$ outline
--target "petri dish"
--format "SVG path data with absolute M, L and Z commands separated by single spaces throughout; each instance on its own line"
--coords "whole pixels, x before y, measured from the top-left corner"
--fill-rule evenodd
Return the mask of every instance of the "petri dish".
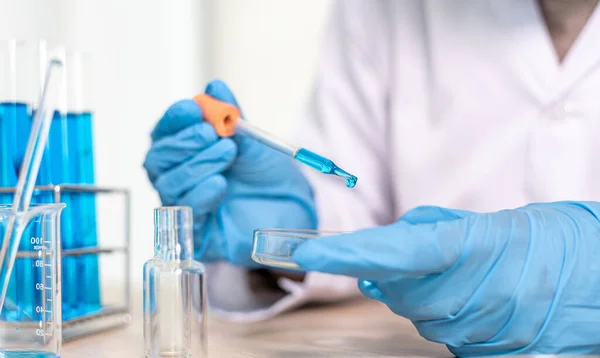
M 252 259 L 256 262 L 265 265 L 279 268 L 290 269 L 299 269 L 299 266 L 291 259 L 296 248 L 308 240 L 316 239 L 327 236 L 341 234 L 344 232 L 311 230 L 293 229 L 259 229 L 254 231 L 254 238 L 252 254 Z

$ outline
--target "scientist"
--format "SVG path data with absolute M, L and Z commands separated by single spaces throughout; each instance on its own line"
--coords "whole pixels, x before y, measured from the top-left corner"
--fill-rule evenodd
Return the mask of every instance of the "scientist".
M 235 320 L 262 320 L 311 301 L 338 301 L 361 293 L 386 304 L 395 313 L 410 319 L 424 338 L 445 344 L 456 355 L 553 353 L 600 354 L 600 202 L 600 130 L 600 11 L 597 0 L 505 0 L 405 1 L 342 0 L 335 7 L 310 104 L 297 132 L 297 142 L 336 161 L 360 178 L 355 189 L 347 189 L 341 180 L 308 169 L 303 175 L 290 159 L 246 138 L 219 139 L 191 99 L 173 104 L 154 128 L 145 168 L 164 205 L 193 206 L 195 218 L 195 256 L 208 264 L 209 297 L 213 310 Z M 294 258 L 307 273 L 302 277 L 264 270 L 250 259 L 253 229 L 272 227 L 347 230 L 355 232 L 316 240 L 299 248 Z M 206 93 L 237 106 L 236 100 L 224 83 L 216 81 L 208 85 Z

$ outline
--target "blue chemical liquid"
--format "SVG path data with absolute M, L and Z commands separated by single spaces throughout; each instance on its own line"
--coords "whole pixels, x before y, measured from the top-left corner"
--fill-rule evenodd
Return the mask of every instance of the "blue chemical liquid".
M 20 258 L 26 274 L 20 275 L 19 278 L 31 275 L 33 279 L 28 279 L 26 283 L 23 281 L 22 286 L 18 288 L 19 296 L 19 304 L 22 309 L 18 320 L 22 321 L 39 320 L 42 318 L 43 313 L 39 312 L 35 312 L 35 307 L 43 305 L 42 296 L 38 294 L 35 289 L 36 283 L 43 283 L 46 279 L 42 274 L 42 270 L 34 268 L 35 260 L 31 258 Z M 26 118 L 19 120 L 17 124 L 17 155 L 15 158 L 15 166 L 20 170 L 30 135 L 33 120 L 36 113 L 34 110 L 30 110 Z M 24 231 L 22 236 L 20 250 L 29 251 L 33 251 L 34 247 L 32 243 L 32 238 L 42 238 L 43 224 L 38 217 L 38 221 L 30 223 Z M 51 184 L 51 164 L 48 143 L 43 154 L 36 182 L 36 186 Z M 46 204 L 54 202 L 53 192 L 49 191 L 42 191 L 34 190 L 32 194 L 31 204 Z
M 73 183 L 94 184 L 94 163 L 92 133 L 92 114 L 88 113 L 64 115 L 55 111 L 50 130 L 48 144 L 43 156 L 36 184 L 40 185 Z M 96 311 L 101 309 L 98 260 L 96 255 L 75 257 L 65 257 L 62 261 L 63 320 L 74 318 L 80 315 Z M 29 106 L 21 103 L 0 103 L 0 186 L 15 186 L 30 134 L 33 114 Z M 68 249 L 97 246 L 96 207 L 96 197 L 92 194 L 77 194 L 61 192 L 61 201 L 67 205 L 61 216 L 61 245 L 63 249 Z M 35 283 L 42 282 L 41 271 L 35 269 L 33 258 L 18 258 L 13 273 L 20 280 L 10 280 L 7 295 L 6 305 L 0 318 L 7 320 L 39 320 L 42 314 L 35 312 L 34 307 L 43 303 L 37 301 L 42 298 L 35 296 Z M 30 238 L 41 236 L 41 223 L 32 223 L 25 229 L 19 249 L 29 251 L 33 249 Z M 54 198 L 52 192 L 34 191 L 31 203 L 54 203 Z M 0 204 L 12 204 L 13 194 L 0 194 Z
M 20 172 L 20 169 L 30 134 L 33 119 L 35 115 L 35 111 L 32 111 L 27 120 L 20 120 L 17 124 L 17 154 L 15 157 L 15 165 Z M 43 154 L 35 186 L 51 184 L 51 166 L 49 148 L 48 150 L 49 140 Z M 31 204 L 54 203 L 53 193 L 34 190 L 32 196 Z
M 13 159 L 16 149 L 16 122 L 18 110 L 20 106 L 26 106 L 15 103 L 0 103 L 0 187 L 14 187 L 17 182 L 17 178 L 16 169 L 13 164 Z M 16 279 L 10 278 L 5 300 L 5 307 L 0 315 L 0 319 L 13 321 L 18 319 L 17 290 Z M 12 204 L 13 198 L 13 194 L 0 194 L 0 204 Z M 14 268 L 11 277 L 15 277 L 17 268 Z M 0 229 L 0 237 L 4 237 L 4 231 Z M 6 308 L 11 302 L 14 308 Z
M 73 183 L 72 172 L 73 158 L 70 157 L 69 148 L 69 138 L 71 134 L 68 129 L 68 122 L 67 115 L 56 111 L 53 116 L 49 134 L 47 151 L 49 155 L 46 159 L 45 165 L 40 170 L 40 176 L 44 180 L 43 184 L 58 184 Z M 77 263 L 78 257 L 67 256 L 62 258 L 62 315 L 65 320 L 76 316 L 78 307 L 77 294 L 78 288 L 77 283 L 78 274 Z M 61 202 L 67 204 L 61 215 L 61 246 L 64 251 L 77 248 L 74 234 L 78 223 L 78 214 L 73 205 L 73 194 L 68 192 L 61 192 Z M 44 169 L 44 173 L 42 177 L 42 169 Z M 46 174 L 50 173 L 49 178 Z
M 78 131 L 77 124 L 77 114 L 69 113 L 66 116 L 66 128 L 68 135 L 63 138 L 68 142 L 63 143 L 63 150 L 67 150 L 69 159 L 68 176 L 70 183 L 79 183 L 79 178 L 78 174 L 81 160 L 77 148 L 82 139 Z M 67 306 L 63 301 L 63 319 L 67 320 L 78 316 L 83 306 L 83 302 L 80 298 L 81 293 L 87 289 L 86 285 L 80 286 L 79 290 L 76 289 L 83 276 L 80 263 L 82 256 L 63 259 L 63 265 L 68 262 L 69 268 L 72 271 L 68 278 L 63 277 L 63 286 L 67 280 L 73 289 L 70 293 L 72 302 L 68 305 L 71 310 L 67 313 L 64 312 L 64 307 Z M 63 240 L 63 248 L 67 248 L 74 249 L 82 247 L 81 240 L 83 233 L 82 229 L 84 225 L 85 215 L 83 210 L 81 193 L 72 193 L 64 192 L 69 197 L 71 207 L 64 210 L 72 214 L 72 236 L 67 240 Z M 81 287 L 86 287 L 82 291 Z
M 25 151 L 31 123 L 30 109 L 25 103 L 0 103 L 3 126 L 9 136 L 0 139 L 4 143 L 1 151 L 7 150 L 2 156 L 1 170 L 5 173 L 1 176 L 8 174 L 11 178 L 3 181 L 3 186 L 15 187 L 17 183 L 17 174 Z M 36 272 L 33 258 L 17 258 L 9 283 L 5 309 L 2 314 L 6 320 L 26 320 L 31 319 L 34 312 L 34 298 L 35 294 Z M 19 244 L 19 251 L 31 251 L 33 247 L 29 240 L 32 228 L 30 224 L 23 232 L 23 238 Z M 12 204 L 13 194 L 2 194 L 1 203 L 6 204 Z
M 70 149 L 76 159 L 76 164 L 72 167 L 74 171 L 73 175 L 76 183 L 91 185 L 95 184 L 95 178 L 93 144 L 93 114 L 88 112 L 71 115 L 69 124 L 76 135 L 70 137 L 75 139 L 70 145 Z M 78 258 L 79 285 L 87 288 L 78 292 L 78 300 L 80 304 L 79 312 L 83 314 L 92 313 L 99 310 L 101 305 L 99 271 L 97 255 L 85 255 Z M 77 247 L 90 248 L 98 246 L 96 218 L 96 198 L 94 193 L 81 193 L 77 204 L 79 212 L 79 231 Z
M 61 357 L 53 353 L 45 352 L 40 352 L 24 351 L 20 352 L 16 351 L 0 351 L 0 358 L 59 358 Z
M 16 185 L 17 181 L 17 172 L 14 163 L 14 157 L 16 156 L 17 142 L 16 137 L 17 133 L 16 122 L 21 117 L 23 112 L 27 117 L 27 109 L 26 105 L 17 103 L 0 103 L 0 187 L 12 187 Z M 5 204 L 12 204 L 13 194 L 0 194 L 0 203 Z
M 357 177 L 343 170 L 337 166 L 332 161 L 328 159 L 318 155 L 308 150 L 302 148 L 296 153 L 295 159 L 325 174 L 332 174 L 340 177 L 344 179 L 347 187 L 350 188 L 354 188 L 357 182 Z

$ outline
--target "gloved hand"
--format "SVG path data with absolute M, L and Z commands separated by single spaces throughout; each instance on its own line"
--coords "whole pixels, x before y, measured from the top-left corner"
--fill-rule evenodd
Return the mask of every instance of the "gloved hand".
M 207 262 L 225 260 L 237 265 L 252 267 L 259 266 L 251 260 L 251 250 L 253 242 L 253 231 L 258 228 L 316 228 L 317 222 L 312 191 L 309 184 L 291 159 L 247 137 L 235 135 L 231 138 L 219 138 L 211 125 L 203 121 L 202 109 L 192 100 L 185 100 L 173 104 L 159 121 L 151 134 L 152 144 L 144 162 L 149 178 L 165 206 L 192 206 L 194 214 L 194 251 L 196 259 Z M 206 93 L 220 100 L 238 106 L 235 98 L 222 81 L 213 81 L 206 87 Z
M 498 354 L 600 354 L 600 203 L 586 202 L 559 202 L 543 204 L 532 204 L 518 209 L 483 214 L 432 207 L 420 207 L 408 212 L 396 224 L 311 241 L 299 246 L 293 258 L 304 269 L 357 277 L 362 294 L 384 303 L 395 313 L 411 320 L 422 337 L 429 340 L 446 344 L 450 351 L 457 356 L 476 356 Z

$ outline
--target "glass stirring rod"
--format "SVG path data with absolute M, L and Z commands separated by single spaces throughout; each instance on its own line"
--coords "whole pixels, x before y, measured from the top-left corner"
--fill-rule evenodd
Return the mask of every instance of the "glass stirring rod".
M 347 187 L 352 188 L 357 184 L 357 177 L 345 171 L 339 167 L 332 161 L 313 152 L 307 149 L 290 144 L 241 118 L 241 114 L 235 106 L 218 100 L 206 94 L 202 94 L 193 98 L 202 109 L 205 120 L 213 125 L 217 133 L 220 137 L 231 137 L 237 132 L 244 134 L 263 144 L 288 156 L 325 174 L 332 174 L 344 179 Z

